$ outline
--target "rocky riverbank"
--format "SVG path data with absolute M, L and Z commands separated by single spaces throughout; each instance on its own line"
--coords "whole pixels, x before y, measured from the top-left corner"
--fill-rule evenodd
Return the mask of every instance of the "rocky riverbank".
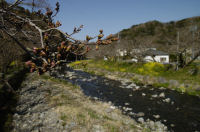
M 17 93 L 19 97 L 18 100 L 15 114 L 13 116 L 12 131 L 17 132 L 57 132 L 78 131 L 85 132 L 92 131 L 96 132 L 111 131 L 128 131 L 133 132 L 147 131 L 151 130 L 149 126 L 152 126 L 156 130 L 158 124 L 151 121 L 145 124 L 144 120 L 140 119 L 138 123 L 134 120 L 127 116 L 123 115 L 121 111 L 114 106 L 109 102 L 102 102 L 97 100 L 93 98 L 87 97 L 83 94 L 80 88 L 64 81 L 52 78 L 47 75 L 39 77 L 34 73 L 29 74 L 23 83 L 21 89 L 18 90 Z
M 144 85 L 152 85 L 156 87 L 165 87 L 170 89 L 174 89 L 178 91 L 183 93 L 187 93 L 191 95 L 195 95 L 200 97 L 200 85 L 196 84 L 192 84 L 180 83 L 180 82 L 176 80 L 172 80 L 166 79 L 163 77 L 156 77 L 145 75 L 141 75 L 133 73 L 122 72 L 116 71 L 118 72 L 114 71 L 112 72 L 107 70 L 98 68 L 94 68 L 90 67 L 91 68 L 77 67 L 86 72 L 87 72 L 98 75 L 102 75 L 108 78 L 118 80 L 118 78 L 121 78 L 130 79 L 137 83 L 140 83 Z
M 22 88 L 17 91 L 18 96 L 18 100 L 15 114 L 13 116 L 13 122 L 12 126 L 14 132 L 29 132 L 50 131 L 58 131 L 62 130 L 62 125 L 61 120 L 56 112 L 55 113 L 55 108 L 49 105 L 49 101 L 50 91 L 54 89 L 51 87 L 51 83 L 40 78 L 35 74 L 30 74 L 22 84 Z
M 12 127 L 14 132 L 24 132 L 29 131 L 33 132 L 44 131 L 52 132 L 56 131 L 60 132 L 71 131 L 81 131 L 86 132 L 90 131 L 99 132 L 116 131 L 124 132 L 128 131 L 132 132 L 159 131 L 163 132 L 166 131 L 183 131 L 187 132 L 200 130 L 199 120 L 200 118 L 200 112 L 199 108 L 200 104 L 200 97 L 190 96 L 186 94 L 181 94 L 173 90 L 170 90 L 163 87 L 154 88 L 154 87 L 147 85 L 139 85 L 133 82 L 130 78 L 131 74 L 129 75 L 107 73 L 103 76 L 99 76 L 85 72 L 81 70 L 74 70 L 68 67 L 64 67 L 54 72 L 49 76 L 48 74 L 39 76 L 35 73 L 32 73 L 27 76 L 22 84 L 21 88 L 17 90 L 18 99 L 13 117 Z M 105 74 L 102 71 L 101 75 Z M 57 77 L 55 78 L 51 77 L 52 76 Z
M 132 74 L 123 73 L 117 72 L 120 74 L 113 74 L 113 72 L 104 72 L 101 70 L 97 71 L 97 69 L 86 72 L 81 71 L 83 70 L 64 69 L 66 68 L 60 70 L 60 73 L 53 73 L 54 76 L 71 82 L 80 86 L 83 91 L 85 95 L 104 101 L 110 101 L 116 107 L 122 110 L 124 114 L 128 115 L 135 120 L 142 123 L 144 125 L 148 124 L 147 127 L 152 131 L 157 130 L 164 131 L 166 127 L 170 131 L 186 131 L 184 132 L 199 131 L 200 129 L 200 123 L 199 125 L 200 113 L 200 98 L 196 96 L 192 96 L 187 94 L 178 92 L 172 89 L 172 90 L 165 87 L 148 85 L 143 85 L 133 82 L 132 78 Z M 159 123 L 158 127 L 148 127 L 152 124 L 156 124 Z M 96 74 L 102 75 L 98 77 Z

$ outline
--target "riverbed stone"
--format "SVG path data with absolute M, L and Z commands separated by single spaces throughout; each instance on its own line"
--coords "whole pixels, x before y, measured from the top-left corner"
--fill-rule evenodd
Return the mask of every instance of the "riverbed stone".
M 132 111 L 132 108 L 127 108 L 128 111 Z
M 138 81 L 143 82 L 143 76 L 141 75 L 135 75 L 135 79 L 140 80 Z
M 137 114 L 133 112 L 129 112 L 129 115 L 133 115 L 132 116 Z
M 171 99 L 169 98 L 167 98 L 162 101 L 168 103 L 169 103 Z
M 145 115 L 143 112 L 140 112 L 136 114 L 136 116 L 141 117 Z
M 159 119 L 160 117 L 160 115 L 154 115 L 153 114 L 154 118 Z
M 136 84 L 132 83 L 129 85 L 125 87 L 127 88 L 130 89 L 128 88 L 132 88 L 136 87 Z
M 158 88 L 161 90 L 165 90 L 167 88 L 162 87 Z
M 135 88 L 137 91 L 140 87 L 141 86 L 135 86 Z
M 102 126 L 98 125 L 94 125 L 93 127 L 93 131 L 96 132 L 104 132 L 104 128 Z
M 158 83 L 167 83 L 167 80 L 166 79 L 162 77 L 158 77 L 158 79 L 157 77 Z
M 141 123 L 144 123 L 144 119 L 141 117 L 139 119 L 138 117 L 138 121 Z
M 151 96 L 154 98 L 157 98 L 159 96 L 156 94 Z
M 159 94 L 159 97 L 164 98 L 165 98 L 165 93 L 163 92 Z
M 175 80 L 169 80 L 169 87 L 178 87 L 179 86 L 179 82 Z
M 125 103 L 125 105 L 129 105 L 129 103 Z
M 177 111 L 181 109 L 179 108 L 178 106 L 176 109 Z
M 155 89 L 153 88 L 149 89 L 152 91 Z
M 149 81 L 148 79 L 147 84 L 153 85 L 153 84 L 157 83 L 157 78 L 155 77 L 149 77 Z
M 142 93 L 142 96 L 146 96 L 146 94 L 144 93 Z
M 110 108 L 114 110 L 115 109 L 117 108 L 114 106 L 110 106 Z
M 176 126 L 174 124 L 170 124 L 171 128 L 172 127 Z
M 111 113 L 113 110 L 114 109 L 108 108 L 104 111 L 107 113 Z
M 142 78 L 142 82 L 145 84 L 151 84 L 151 77 L 149 76 L 143 76 Z

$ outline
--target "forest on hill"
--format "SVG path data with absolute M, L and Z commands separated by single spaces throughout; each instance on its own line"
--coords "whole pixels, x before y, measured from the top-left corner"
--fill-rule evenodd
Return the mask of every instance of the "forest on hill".
M 182 54 L 184 52 L 190 58 L 194 52 L 194 56 L 198 54 L 199 53 L 200 41 L 200 16 L 196 16 L 198 17 L 193 17 L 184 19 L 177 21 L 172 21 L 165 23 L 160 22 L 155 20 L 140 24 L 131 26 L 130 28 L 121 30 L 120 32 L 115 34 L 115 36 L 119 37 L 119 41 L 110 45 L 101 47 L 98 52 L 92 52 L 88 53 L 88 57 L 93 58 L 101 58 L 105 56 L 111 56 L 109 57 L 119 56 L 119 51 L 123 51 L 132 52 L 133 49 L 139 50 L 151 48 L 154 48 L 158 50 L 163 51 L 175 57 L 172 58 L 176 58 L 177 54 L 181 53 Z M 129 54 L 128 58 L 132 57 L 136 54 L 132 55 Z M 113 49 L 111 50 L 106 50 L 108 49 Z
M 142 45 L 144 45 L 148 47 L 154 47 L 164 51 L 173 52 L 176 48 L 176 46 L 179 40 L 179 44 L 180 48 L 190 47 L 191 48 L 193 41 L 194 43 L 194 47 L 196 48 L 200 46 L 199 42 L 200 22 L 200 18 L 199 16 L 197 17 L 193 17 L 184 19 L 177 21 L 172 21 L 165 23 L 160 22 L 155 20 L 156 21 L 152 21 L 137 25 L 134 25 L 127 29 L 123 29 L 123 30 L 119 32 L 121 40 L 124 40 L 136 42 Z M 176 40 L 179 39 L 178 41 Z

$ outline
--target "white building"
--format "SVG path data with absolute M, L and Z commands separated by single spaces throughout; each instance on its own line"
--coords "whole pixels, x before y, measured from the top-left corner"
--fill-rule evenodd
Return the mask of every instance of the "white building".
M 161 51 L 150 49 L 151 50 L 147 50 L 145 54 L 144 61 L 148 62 L 157 61 L 155 62 L 165 63 L 169 63 L 169 54 L 162 51 Z
M 127 55 L 127 51 L 125 50 L 118 49 L 117 52 L 118 55 L 121 56 L 126 56 Z

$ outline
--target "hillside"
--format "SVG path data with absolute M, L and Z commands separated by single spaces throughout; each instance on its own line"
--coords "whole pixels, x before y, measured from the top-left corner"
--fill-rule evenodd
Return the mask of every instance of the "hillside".
M 155 47 L 161 50 L 162 50 L 170 52 L 176 49 L 177 39 L 177 35 L 179 31 L 179 36 L 180 48 L 189 47 L 193 46 L 192 45 L 193 39 L 195 43 L 195 47 L 197 47 L 200 45 L 198 41 L 197 40 L 199 36 L 200 28 L 200 18 L 199 16 L 197 17 L 193 17 L 184 19 L 177 21 L 172 21 L 165 23 L 160 22 L 155 20 L 156 21 L 152 21 L 137 25 L 134 25 L 127 29 L 123 29 L 123 30 L 119 32 L 121 40 L 132 41 L 132 43 L 139 43 L 140 45 L 144 45 L 148 47 Z
M 185 49 L 187 49 L 187 53 L 191 54 L 193 49 L 197 52 L 200 46 L 200 16 L 196 17 L 193 17 L 177 21 L 169 21 L 171 22 L 164 23 L 157 21 L 152 21 L 137 25 L 134 25 L 127 29 L 124 29 L 118 33 L 115 34 L 115 36 L 118 36 L 120 40 L 116 43 L 109 45 L 99 47 L 99 50 L 97 51 L 94 50 L 88 53 L 88 58 L 101 58 L 104 56 L 114 56 L 118 55 L 118 51 L 121 50 L 131 51 L 132 49 L 151 48 L 155 48 L 158 50 L 164 51 L 171 54 L 176 54 L 177 52 L 177 46 L 179 50 L 179 52 L 181 52 Z M 92 45 L 91 48 L 94 49 L 96 45 Z M 177 42 L 178 37 L 179 39 L 179 43 L 177 43 Z M 178 36 L 179 33 L 179 37 Z

